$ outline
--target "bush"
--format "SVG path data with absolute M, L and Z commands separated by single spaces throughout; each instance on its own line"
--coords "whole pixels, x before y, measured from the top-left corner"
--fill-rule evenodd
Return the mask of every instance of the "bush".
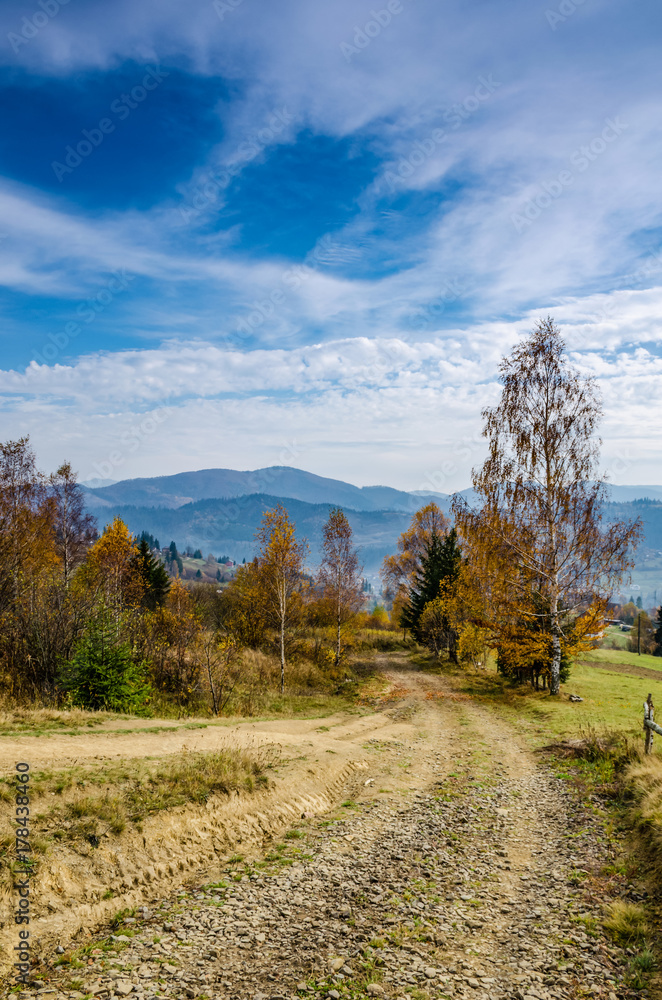
M 72 658 L 62 669 L 60 676 L 60 684 L 67 693 L 72 705 L 93 710 L 127 711 L 136 714 L 144 714 L 150 701 L 151 689 L 145 677 L 145 664 L 135 662 L 130 644 L 121 639 L 124 624 L 121 617 L 117 617 L 110 609 L 103 607 L 97 613 L 90 623 Z

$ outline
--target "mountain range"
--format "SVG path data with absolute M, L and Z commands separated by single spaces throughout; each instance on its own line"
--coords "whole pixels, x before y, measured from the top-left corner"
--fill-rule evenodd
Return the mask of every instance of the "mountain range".
M 151 507 L 177 508 L 200 500 L 213 499 L 226 499 L 262 493 L 274 496 L 294 499 L 313 504 L 329 504 L 359 511 L 389 510 L 411 512 L 421 507 L 421 497 L 429 494 L 409 493 L 385 486 L 358 487 L 342 481 L 323 477 L 290 467 L 279 466 L 250 471 L 239 471 L 227 469 L 210 469 L 151 478 L 132 479 L 93 489 L 87 487 L 89 510 L 101 513 L 105 509 L 128 505 Z M 449 495 L 431 492 L 429 498 L 448 505 Z
M 408 492 L 385 486 L 361 487 L 288 467 L 273 467 L 251 471 L 212 469 L 151 478 L 125 480 L 96 488 L 83 485 L 88 508 L 97 518 L 100 528 L 119 515 L 136 535 L 144 530 L 156 536 L 164 546 L 174 539 L 181 551 L 187 546 L 220 556 L 226 554 L 239 561 L 253 557 L 256 548 L 255 535 L 264 512 L 281 501 L 297 526 L 297 535 L 309 541 L 311 566 L 319 562 L 322 527 L 332 507 L 343 507 L 350 522 L 367 577 L 377 575 L 384 556 L 396 550 L 398 536 L 409 525 L 412 513 L 427 502 L 434 501 L 449 514 L 451 497 L 444 493 Z M 610 502 L 605 513 L 608 519 L 642 517 L 646 529 L 642 549 L 650 554 L 662 550 L 662 486 L 610 486 Z M 473 490 L 463 490 L 461 494 L 471 501 Z

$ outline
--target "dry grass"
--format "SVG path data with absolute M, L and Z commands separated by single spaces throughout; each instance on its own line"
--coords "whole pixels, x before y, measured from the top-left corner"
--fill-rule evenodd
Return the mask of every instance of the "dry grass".
M 38 735 L 43 732 L 60 731 L 95 727 L 109 720 L 125 717 L 106 712 L 93 712 L 75 708 L 67 710 L 62 710 L 50 708 L 31 708 L 15 707 L 0 709 L 0 735 L 14 735 L 21 732 L 28 732 L 32 735 Z
M 604 927 L 617 943 L 626 946 L 639 945 L 646 941 L 650 930 L 645 909 L 642 905 L 621 900 L 615 900 L 610 905 L 608 914 L 604 922 Z
M 618 730 L 603 728 L 598 729 L 589 724 L 581 727 L 579 736 L 553 742 L 538 749 L 545 751 L 551 751 L 558 757 L 579 759 L 592 762 L 609 761 L 613 764 L 616 770 L 621 770 L 627 765 L 640 760 L 642 755 L 640 741 Z
M 628 787 L 633 797 L 633 822 L 638 834 L 640 848 L 649 861 L 657 884 L 662 886 L 662 758 L 654 753 L 632 766 L 627 775 Z

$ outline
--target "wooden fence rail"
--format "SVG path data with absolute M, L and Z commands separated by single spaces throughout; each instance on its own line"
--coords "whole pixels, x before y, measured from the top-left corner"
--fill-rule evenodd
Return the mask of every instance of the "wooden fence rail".
M 649 693 L 647 701 L 643 703 L 644 711 L 644 718 L 643 727 L 645 734 L 645 754 L 651 754 L 653 746 L 653 734 L 656 733 L 662 735 L 662 728 L 654 722 L 654 707 L 651 693 Z

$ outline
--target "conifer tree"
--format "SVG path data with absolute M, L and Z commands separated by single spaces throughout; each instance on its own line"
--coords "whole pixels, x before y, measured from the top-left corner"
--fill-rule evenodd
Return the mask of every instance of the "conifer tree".
M 438 596 L 442 581 L 452 582 L 458 577 L 461 561 L 461 551 L 457 543 L 457 533 L 453 527 L 443 539 L 435 530 L 426 545 L 421 568 L 415 575 L 414 583 L 410 590 L 408 602 L 403 610 L 400 621 L 401 627 L 410 629 L 412 635 L 420 641 L 419 623 L 425 607 Z
M 143 582 L 142 606 L 152 610 L 163 605 L 167 596 L 170 585 L 170 580 L 164 567 L 160 561 L 154 557 L 150 549 L 147 539 L 143 537 L 138 545 L 137 552 L 134 558 L 134 563 Z
M 130 644 L 122 640 L 114 609 L 101 604 L 89 625 L 70 662 L 63 667 L 60 679 L 62 685 L 74 705 L 94 710 L 129 711 L 139 713 L 145 710 L 149 702 L 150 688 L 145 676 L 145 665 L 135 662 Z
M 653 653 L 653 655 L 662 656 L 662 606 L 660 606 L 657 613 L 657 618 L 655 623 L 656 629 L 653 635 L 655 646 Z

